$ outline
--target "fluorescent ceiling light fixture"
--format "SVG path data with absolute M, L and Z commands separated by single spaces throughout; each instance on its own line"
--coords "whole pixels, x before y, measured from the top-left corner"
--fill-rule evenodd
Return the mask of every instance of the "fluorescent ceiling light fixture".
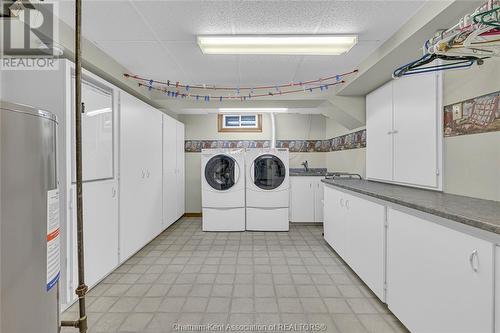
M 247 35 L 234 35 L 232 36 L 198 36 L 197 41 L 200 48 L 204 54 L 257 54 L 280 55 L 339 55 L 348 52 L 357 42 L 357 35 L 255 35 L 251 36 Z
M 89 111 L 84 114 L 89 117 L 96 116 L 101 114 L 110 113 L 112 111 L 111 108 L 104 108 L 100 109 Z
M 289 108 L 218 108 L 219 112 L 224 113 L 280 113 L 287 112 Z

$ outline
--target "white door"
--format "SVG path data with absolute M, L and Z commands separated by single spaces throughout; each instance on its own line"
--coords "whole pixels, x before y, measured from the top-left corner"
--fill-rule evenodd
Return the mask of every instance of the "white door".
M 324 197 L 325 204 L 324 217 L 324 238 L 329 244 L 339 255 L 343 257 L 345 252 L 346 233 L 345 222 L 345 217 L 344 200 L 342 197 L 342 192 L 338 191 L 327 186 L 325 186 Z
M 348 194 L 344 194 L 346 213 L 346 242 L 345 259 L 349 265 L 380 299 L 384 301 L 385 297 L 384 293 L 385 271 L 385 206 Z
M 290 189 L 291 193 L 290 200 L 290 222 L 314 222 L 314 192 L 313 183 L 310 177 L 290 177 Z
M 392 122 L 393 112 L 393 107 L 392 103 L 393 95 L 393 89 L 392 82 L 390 82 L 367 95 L 366 100 L 366 132 L 368 145 L 366 151 L 366 170 L 367 178 L 383 180 L 392 180 L 393 176 L 393 168 L 392 164 L 393 158 L 393 151 L 392 134 L 393 126 Z
M 387 284 L 388 282 L 387 302 L 390 309 L 410 331 L 417 333 L 424 332 L 456 333 L 463 332 L 488 333 L 493 331 L 493 244 L 408 214 L 388 208 Z
M 177 219 L 181 217 L 185 212 L 185 152 L 184 147 L 185 131 L 184 124 L 180 122 L 176 122 L 177 143 L 176 146 L 177 151 L 176 155 L 177 171 Z
M 178 212 L 177 205 L 178 200 L 177 196 L 177 121 L 167 115 L 163 115 L 163 221 L 163 228 L 166 228 L 176 221 Z
M 438 75 L 434 74 L 416 75 L 399 79 L 393 82 L 394 95 L 394 135 L 394 181 L 432 187 L 438 187 L 438 177 L 437 173 L 438 161 L 438 142 L 438 113 L 443 111 L 439 109 L 438 92 Z M 372 140 L 370 129 L 367 129 L 368 140 Z
M 317 222 L 323 222 L 323 209 L 324 203 L 323 205 L 324 189 L 324 185 L 321 181 L 322 177 L 320 179 L 316 179 L 313 183 L 314 193 L 314 221 Z

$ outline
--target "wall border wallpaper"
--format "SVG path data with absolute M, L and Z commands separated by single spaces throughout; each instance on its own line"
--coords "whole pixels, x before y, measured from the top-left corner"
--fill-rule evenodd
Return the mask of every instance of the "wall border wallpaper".
M 444 107 L 444 136 L 449 137 L 489 132 L 500 131 L 500 91 L 480 96 L 452 104 Z
M 366 147 L 366 128 L 358 131 L 333 138 L 324 140 L 276 140 L 276 148 L 288 148 L 290 152 L 327 152 L 362 148 Z M 217 148 L 261 148 L 270 146 L 270 140 L 185 140 L 185 152 L 201 152 L 202 149 Z

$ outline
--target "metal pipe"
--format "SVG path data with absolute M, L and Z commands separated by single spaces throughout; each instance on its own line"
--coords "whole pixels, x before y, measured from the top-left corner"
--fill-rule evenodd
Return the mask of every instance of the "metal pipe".
M 271 125 L 271 148 L 276 148 L 276 144 L 275 129 L 275 116 L 274 112 L 272 112 L 270 113 Z
M 81 101 L 81 8 L 81 0 L 75 0 L 75 128 L 76 156 L 76 168 L 77 224 L 77 242 L 78 274 L 78 286 L 75 291 L 78 297 L 79 307 L 79 318 L 75 321 L 65 321 L 61 322 L 61 326 L 69 326 L 78 328 L 80 333 L 87 333 L 87 319 L 85 305 L 85 298 L 88 288 L 85 284 L 84 273 L 84 248 L 83 225 L 83 211 L 82 176 L 82 154 L 81 121 L 81 116 L 83 109 L 83 104 Z

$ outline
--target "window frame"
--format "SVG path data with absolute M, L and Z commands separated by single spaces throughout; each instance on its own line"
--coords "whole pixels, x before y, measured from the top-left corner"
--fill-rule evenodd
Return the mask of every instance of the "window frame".
M 220 114 L 220 112 L 217 116 L 218 132 L 262 132 L 262 114 L 250 114 L 256 116 L 257 126 L 255 127 L 225 127 L 224 125 L 224 121 L 225 117 L 230 116 L 237 116 L 242 117 L 240 116 L 250 115 L 248 114 Z M 240 121 L 241 123 L 241 119 L 240 117 Z

